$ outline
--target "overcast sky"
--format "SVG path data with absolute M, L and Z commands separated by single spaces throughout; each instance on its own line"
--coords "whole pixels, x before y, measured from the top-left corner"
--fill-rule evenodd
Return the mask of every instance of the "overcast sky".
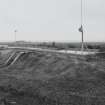
M 14 41 L 14 30 L 16 29 L 18 30 L 17 35 L 17 40 L 36 41 L 80 41 L 81 39 L 81 34 L 77 31 L 80 26 L 80 1 L 82 0 L 0 0 L 0 41 Z M 105 0 L 83 0 L 84 18 L 84 36 L 86 41 L 105 41 Z

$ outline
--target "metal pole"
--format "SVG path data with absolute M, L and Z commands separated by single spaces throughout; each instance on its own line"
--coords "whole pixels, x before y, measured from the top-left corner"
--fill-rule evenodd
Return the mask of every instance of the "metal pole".
M 83 0 L 81 0 L 81 26 L 83 23 Z
M 82 39 L 81 50 L 83 54 L 84 48 L 84 34 L 83 30 L 84 32 L 83 27 L 83 0 L 81 0 L 81 24 L 82 32 L 81 33 Z

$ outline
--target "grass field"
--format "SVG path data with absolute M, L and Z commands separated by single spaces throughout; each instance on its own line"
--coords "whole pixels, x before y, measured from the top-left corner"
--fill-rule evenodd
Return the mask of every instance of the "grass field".
M 40 52 L 36 51 L 36 52 L 27 53 L 21 56 L 21 58 L 16 61 L 13 65 L 6 67 L 0 68 L 0 102 L 2 103 L 4 102 L 11 103 L 11 105 L 105 105 L 105 63 L 104 59 L 97 58 L 93 57 L 70 55 L 53 53 L 49 52 Z M 10 50 L 1 50 L 0 56 L 0 60 L 1 64 L 6 60 L 12 51 Z
M 0 45 L 17 46 L 21 46 L 36 47 L 48 48 L 59 49 L 76 49 L 80 50 L 81 46 L 81 42 L 28 42 L 22 41 L 19 41 L 15 42 L 0 42 Z M 90 49 L 98 49 L 103 46 L 104 47 L 105 46 L 105 42 L 85 42 L 85 45 L 87 45 L 87 48 Z

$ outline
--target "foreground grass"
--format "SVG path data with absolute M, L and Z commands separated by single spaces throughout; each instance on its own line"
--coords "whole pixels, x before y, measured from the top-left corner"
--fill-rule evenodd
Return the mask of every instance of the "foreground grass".
M 9 103 L 13 102 L 17 105 L 104 105 L 105 103 L 105 75 L 104 66 L 105 62 L 94 59 L 88 59 L 84 57 L 78 57 L 71 55 L 58 54 L 42 52 L 37 52 L 35 53 L 29 53 L 24 55 L 13 65 L 5 68 L 1 68 L 0 71 L 0 96 L 1 100 L 4 100 Z

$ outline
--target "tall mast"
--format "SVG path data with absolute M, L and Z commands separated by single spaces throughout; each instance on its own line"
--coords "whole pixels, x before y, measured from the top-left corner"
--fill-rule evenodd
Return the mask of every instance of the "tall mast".
M 83 0 L 81 0 L 81 26 L 83 23 Z
M 81 32 L 81 41 L 82 39 L 81 46 L 81 50 L 83 53 L 84 49 L 84 38 L 83 25 L 83 0 L 81 0 L 81 18 L 80 16 L 81 20 L 80 19 L 81 23 L 81 27 L 79 28 L 79 32 Z
M 81 50 L 83 53 L 84 49 L 84 34 L 83 30 L 84 32 L 83 27 L 83 0 L 81 0 L 81 31 L 82 41 Z

